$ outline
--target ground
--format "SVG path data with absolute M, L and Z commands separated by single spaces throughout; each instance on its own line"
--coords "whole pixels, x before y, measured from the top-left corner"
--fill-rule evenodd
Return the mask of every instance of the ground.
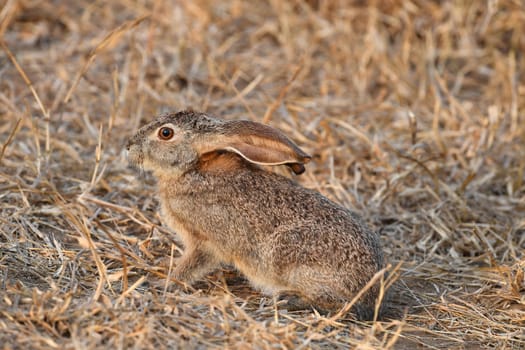
M 0 10 L 0 343 L 4 349 L 183 348 L 282 348 L 439 349 L 525 348 L 525 6 L 518 0 L 482 1 L 277 1 L 86 1 L 2 0 Z M 233 269 L 219 270 L 189 290 L 169 276 L 182 248 L 160 221 L 154 178 L 127 167 L 125 143 L 137 128 L 161 112 L 188 108 L 230 119 L 249 118 L 281 129 L 313 157 L 304 174 L 293 179 L 356 211 L 378 232 L 394 280 L 386 317 L 374 322 L 357 322 L 347 314 L 325 315 L 310 311 L 291 312 L 251 288 Z M 291 176 L 285 169 L 269 169 Z

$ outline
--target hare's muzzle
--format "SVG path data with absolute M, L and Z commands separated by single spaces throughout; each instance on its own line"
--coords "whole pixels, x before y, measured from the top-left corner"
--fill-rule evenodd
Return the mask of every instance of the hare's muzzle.
M 132 138 L 131 140 L 129 140 L 126 146 L 127 152 L 128 163 L 133 167 L 142 167 L 144 158 L 143 152 L 141 147 L 140 144 L 134 143 Z

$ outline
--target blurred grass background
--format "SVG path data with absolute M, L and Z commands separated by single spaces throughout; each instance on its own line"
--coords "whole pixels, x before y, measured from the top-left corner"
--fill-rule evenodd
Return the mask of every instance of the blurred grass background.
M 519 0 L 457 1 L 277 1 L 80 1 L 0 0 L 0 337 L 2 349 L 183 348 L 445 348 L 450 349 L 525 348 L 525 115 L 525 5 Z M 136 129 L 160 112 L 191 108 L 228 119 L 246 118 L 267 123 L 284 131 L 315 158 L 296 181 L 358 211 L 380 234 L 388 261 L 398 268 L 387 319 L 363 324 L 341 317 L 327 317 L 311 312 L 288 312 L 250 288 L 233 270 L 218 271 L 191 291 L 182 291 L 168 277 L 181 248 L 160 224 L 153 178 L 128 169 L 123 145 Z

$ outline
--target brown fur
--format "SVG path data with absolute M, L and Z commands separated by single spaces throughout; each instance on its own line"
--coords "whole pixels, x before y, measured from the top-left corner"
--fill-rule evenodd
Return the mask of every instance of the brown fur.
M 153 171 L 157 177 L 163 216 L 166 222 L 181 238 L 185 246 L 185 251 L 175 270 L 176 277 L 191 284 L 223 263 L 232 264 L 248 278 L 254 286 L 269 294 L 296 295 L 288 300 L 290 308 L 313 306 L 325 310 L 334 310 L 353 298 L 383 266 L 383 258 L 378 236 L 367 228 L 356 214 L 330 201 L 319 193 L 304 188 L 284 177 L 261 169 L 236 153 L 223 151 L 225 145 L 239 142 L 239 135 L 260 138 L 255 133 L 262 130 L 265 141 L 250 142 L 250 147 L 260 147 L 261 153 L 269 142 L 277 143 L 282 151 L 284 165 L 290 158 L 293 163 L 301 165 L 310 158 L 279 131 L 264 126 L 245 128 L 238 121 L 228 122 L 190 111 L 161 116 L 138 131 L 128 144 L 130 162 Z M 371 318 L 379 287 L 375 285 L 363 296 L 354 310 L 359 318 Z M 182 136 L 172 143 L 155 139 L 155 131 L 167 122 L 175 125 Z M 213 150 L 209 143 L 221 144 L 220 150 Z M 198 151 L 203 149 L 208 149 L 204 155 Z
M 231 153 L 213 152 L 209 152 L 201 157 L 197 166 L 197 170 L 201 172 L 220 173 L 227 173 L 233 171 L 239 167 L 241 162 L 239 159 L 239 157 Z

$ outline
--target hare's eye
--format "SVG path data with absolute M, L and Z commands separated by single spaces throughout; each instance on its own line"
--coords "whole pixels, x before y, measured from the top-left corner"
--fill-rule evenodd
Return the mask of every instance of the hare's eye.
M 165 140 L 170 140 L 174 135 L 174 130 L 171 128 L 167 127 L 163 127 L 159 129 L 158 135 L 160 139 Z

